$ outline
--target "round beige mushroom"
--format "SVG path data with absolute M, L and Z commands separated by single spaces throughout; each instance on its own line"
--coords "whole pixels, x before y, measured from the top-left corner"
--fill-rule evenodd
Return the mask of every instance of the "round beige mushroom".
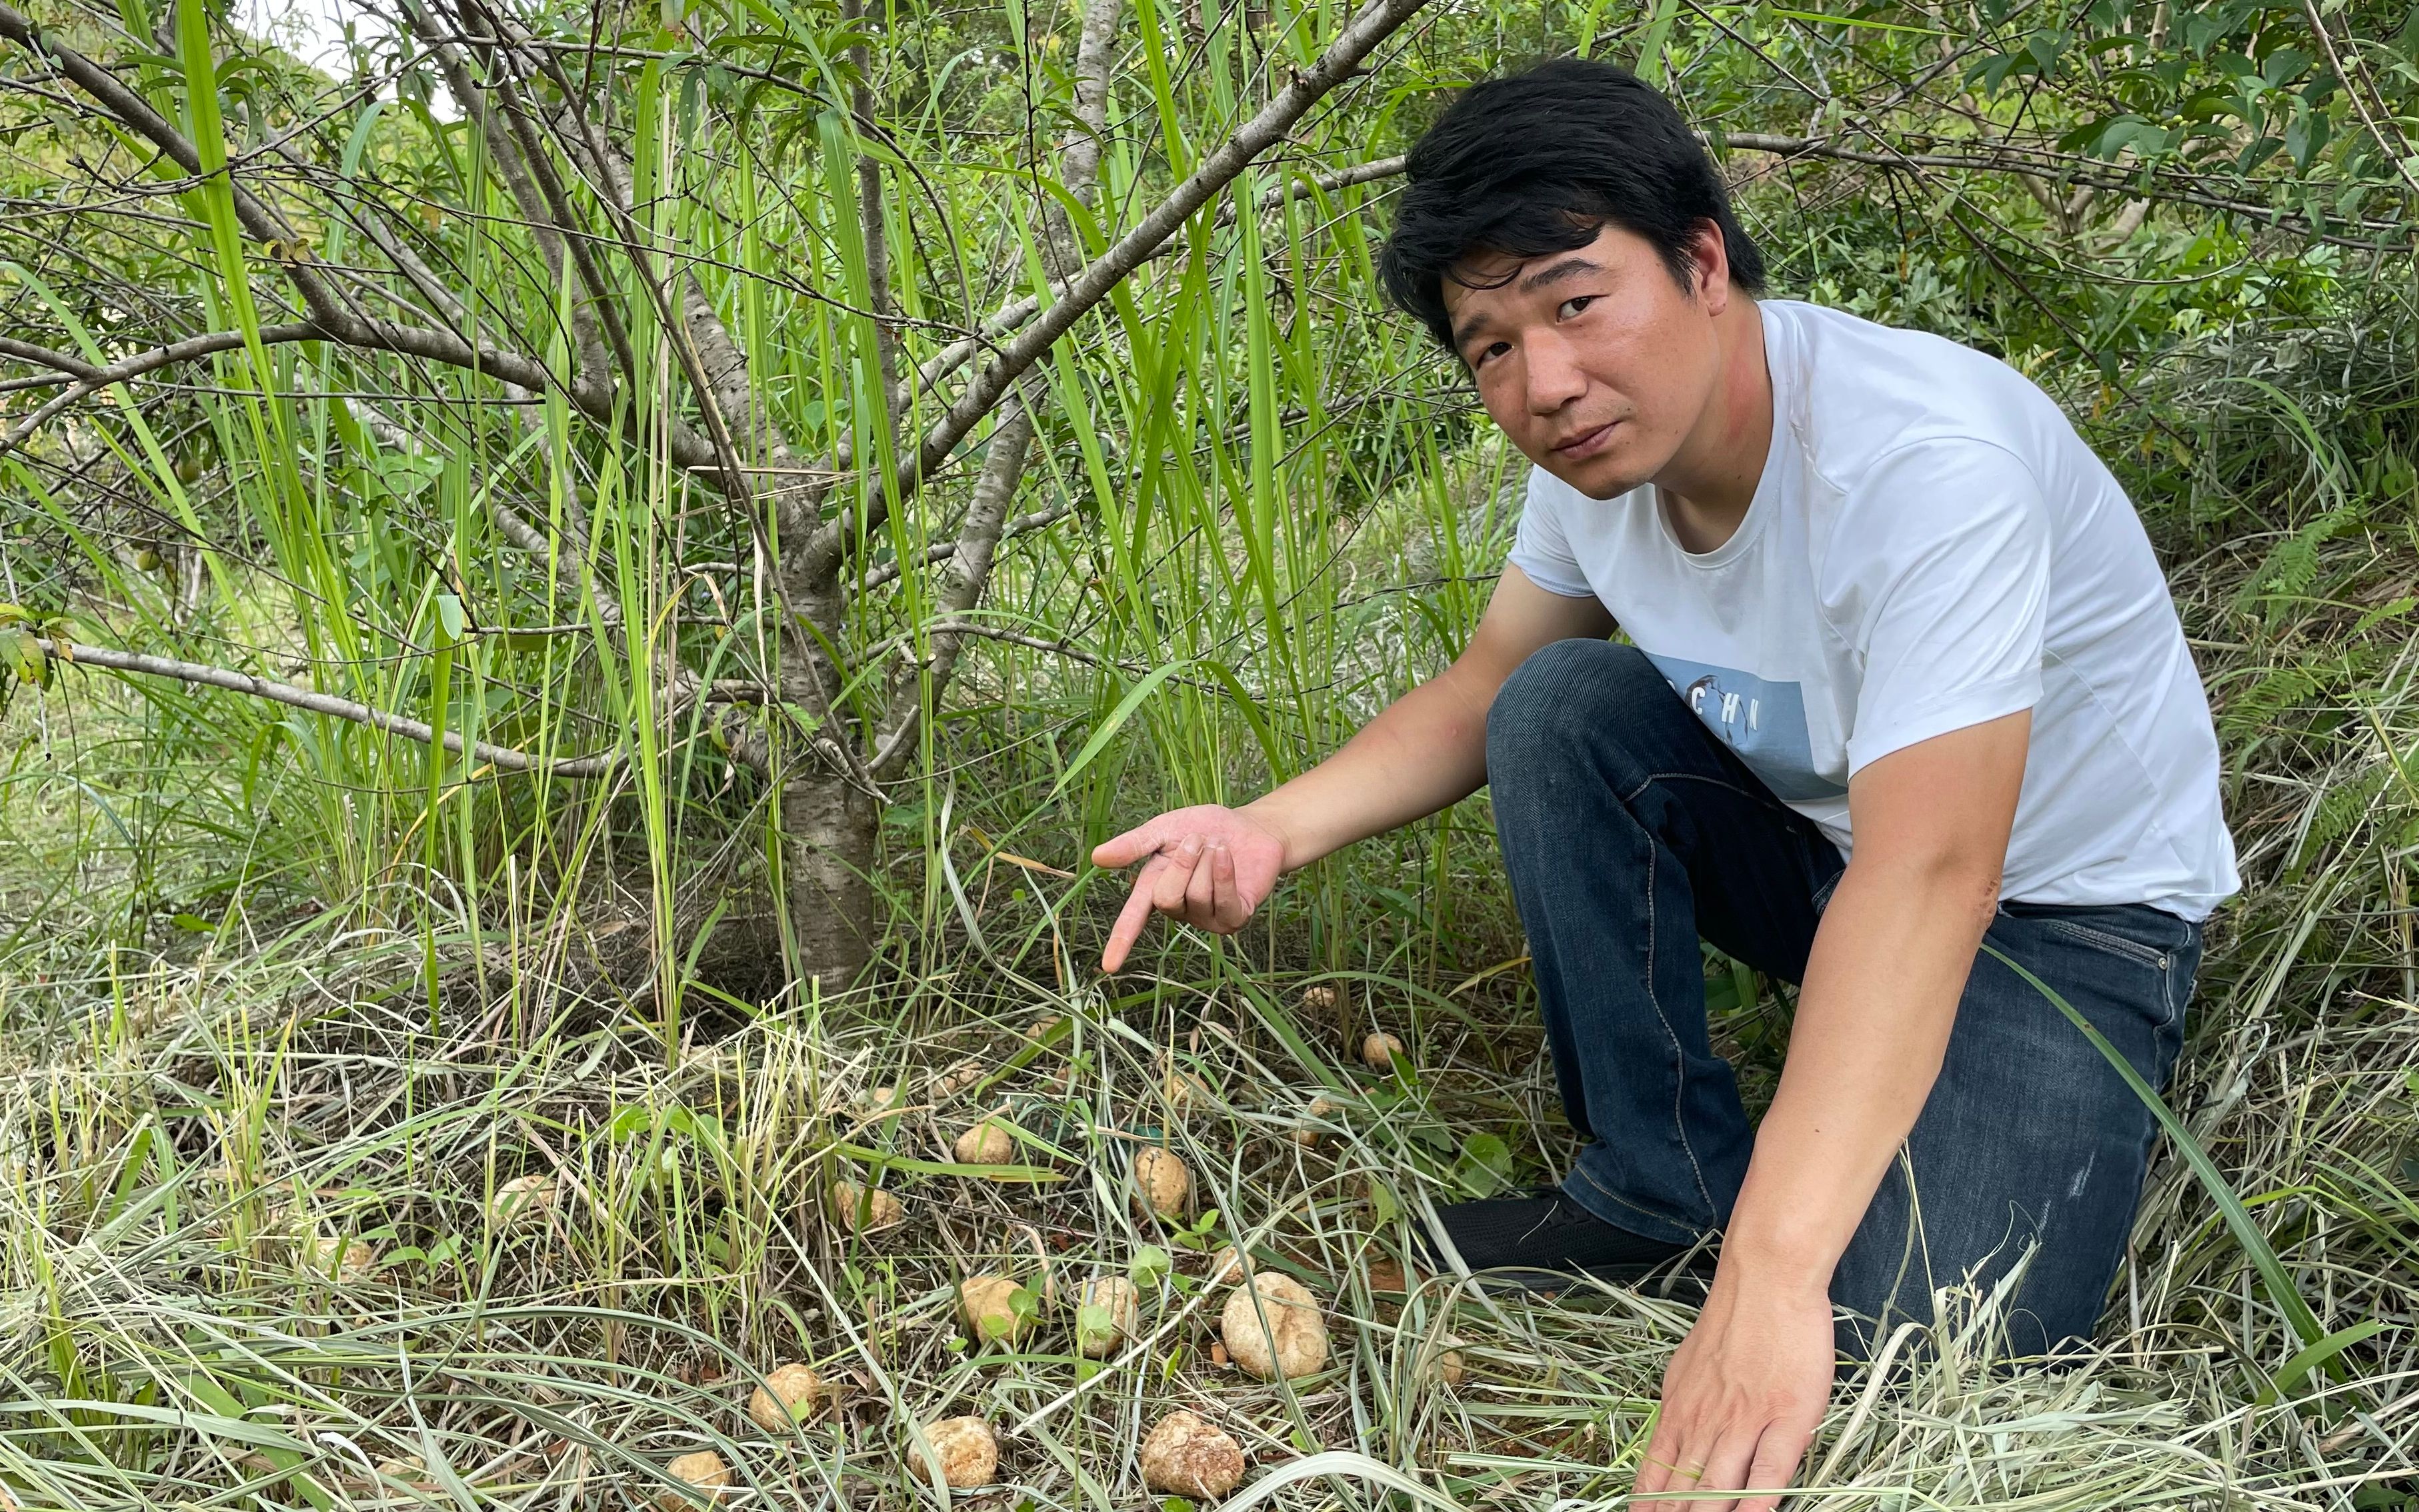
M 969 1333 L 978 1343 L 1018 1342 L 1029 1330 L 1036 1311 L 1031 1295 L 1010 1277 L 985 1274 L 968 1278 L 959 1288 L 960 1311 Z
M 1078 1350 L 1088 1358 L 1105 1358 L 1137 1333 L 1141 1295 L 1136 1286 L 1124 1276 L 1103 1275 L 1087 1281 L 1079 1294 L 1076 1329 Z
M 1188 1116 L 1210 1103 L 1211 1097 L 1209 1088 L 1200 1078 L 1178 1067 L 1170 1065 L 1163 1078 L 1162 1088 L 1164 1099 L 1170 1110 L 1179 1116 Z
M 717 1500 L 717 1493 L 732 1485 L 733 1477 L 730 1468 L 716 1451 L 701 1450 L 676 1457 L 666 1468 L 670 1474 L 703 1494 L 706 1501 Z M 691 1501 L 674 1492 L 666 1492 L 656 1503 L 660 1507 L 670 1509 L 687 1506 Z
M 904 1221 L 905 1213 L 902 1202 L 890 1193 L 851 1181 L 835 1182 L 831 1190 L 832 1204 L 840 1226 L 853 1233 L 869 1234 L 893 1227 Z
M 1243 1452 L 1231 1437 L 1189 1411 L 1176 1411 L 1154 1427 L 1140 1448 L 1139 1462 L 1146 1484 L 1153 1492 L 1210 1501 L 1224 1497 L 1239 1485 L 1246 1469 Z
M 1132 1172 L 1136 1191 L 1150 1211 L 1163 1218 L 1175 1218 L 1185 1211 L 1192 1190 L 1192 1175 L 1184 1162 L 1168 1149 L 1153 1147 L 1139 1150 L 1133 1158 Z
M 300 1258 L 304 1268 L 322 1279 L 332 1275 L 338 1282 L 349 1284 L 367 1280 L 378 1264 L 378 1254 L 375 1246 L 363 1241 L 319 1237 L 308 1241 L 302 1245 Z
M 556 1204 L 557 1189 L 553 1177 L 543 1174 L 528 1174 L 501 1183 L 491 1197 L 487 1211 L 490 1222 L 499 1228 L 511 1227 L 551 1210 Z
M 1391 1034 L 1374 1031 L 1364 1040 L 1361 1054 L 1364 1064 L 1375 1071 L 1385 1072 L 1393 1070 L 1396 1058 L 1405 1055 L 1405 1046 L 1400 1039 Z
M 1238 1288 L 1225 1303 L 1222 1317 L 1222 1336 L 1233 1361 L 1246 1372 L 1262 1381 L 1303 1376 L 1318 1370 L 1328 1359 L 1329 1335 L 1315 1296 L 1297 1280 L 1274 1271 L 1256 1273 L 1249 1286 Z
M 1434 1363 L 1434 1376 L 1438 1382 L 1448 1387 L 1457 1387 L 1465 1377 L 1465 1360 L 1459 1350 L 1448 1349 L 1438 1355 Z
M 918 1444 L 914 1457 L 925 1477 L 936 1473 L 952 1489 L 969 1489 L 992 1484 L 996 1474 L 999 1449 L 990 1426 L 979 1416 L 966 1415 L 935 1421 L 922 1426 L 923 1438 L 931 1445 L 929 1454 Z
M 771 1433 L 787 1432 L 798 1422 L 814 1412 L 827 1394 L 827 1386 L 819 1373 L 801 1363 L 781 1364 L 766 1377 L 765 1383 L 754 1390 L 748 1402 L 748 1415 L 761 1427 Z
M 1005 1120 L 988 1119 L 965 1130 L 955 1141 L 952 1150 L 959 1164 L 994 1165 L 1008 1164 L 1015 1154 L 1016 1143 Z
M 1240 1255 L 1235 1246 L 1225 1244 L 1214 1252 L 1210 1262 L 1207 1284 L 1213 1287 L 1240 1285 L 1249 1273 L 1248 1264 Z
M 1306 1148 L 1315 1148 L 1323 1140 L 1326 1131 L 1316 1121 L 1332 1118 L 1338 1110 L 1338 1105 L 1325 1096 L 1316 1096 L 1305 1107 L 1300 1120 L 1289 1134 L 1293 1141 Z
M 1301 997 L 1302 1005 L 1306 1009 L 1314 1011 L 1333 1011 L 1339 1001 L 1337 988 L 1329 984 L 1316 984 L 1303 988 Z
M 964 1057 L 933 1076 L 931 1084 L 932 1096 L 937 1100 L 948 1099 L 979 1084 L 988 1073 L 987 1068 L 978 1060 Z

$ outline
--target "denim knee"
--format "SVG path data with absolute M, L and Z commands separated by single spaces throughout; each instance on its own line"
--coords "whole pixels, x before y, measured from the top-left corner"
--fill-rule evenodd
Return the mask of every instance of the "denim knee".
M 1650 707 L 1674 702 L 1670 684 L 1638 648 L 1597 640 L 1576 639 L 1551 642 L 1533 653 L 1505 680 L 1490 707 L 1486 727 L 1489 779 L 1501 802 L 1502 784 L 1552 773 L 1577 759 L 1597 762 L 1628 733 L 1639 728 L 1638 716 Z

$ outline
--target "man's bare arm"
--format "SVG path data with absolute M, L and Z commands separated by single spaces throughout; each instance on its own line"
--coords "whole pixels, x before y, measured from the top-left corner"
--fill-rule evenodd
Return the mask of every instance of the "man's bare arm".
M 1752 1160 L 1728 1226 L 1709 1301 L 1666 1374 L 1662 1414 L 1634 1490 L 1641 1512 L 1731 1507 L 1713 1493 L 1746 1489 L 1736 1512 L 1771 1512 L 1821 1418 L 1833 1378 L 1833 1338 L 1827 1284 L 1893 1156 L 1914 1124 L 1938 1075 L 1967 975 L 1995 908 L 2026 763 L 2031 715 L 2024 712 L 1928 739 L 1875 761 L 1852 779 L 1849 796 L 1856 848 L 1816 932 L 1777 1095 L 1758 1129 Z M 1669 1489 L 1702 1498 L 1685 1502 L 1657 1497 Z
M 1533 652 L 1553 640 L 1608 635 L 1613 621 L 1598 600 L 1550 594 L 1508 566 L 1470 643 L 1448 670 L 1395 701 L 1328 760 L 1241 809 L 1207 805 L 1167 812 L 1095 848 L 1095 865 L 1120 868 L 1148 858 L 1103 951 L 1103 969 L 1117 971 L 1154 909 L 1224 933 L 1238 929 L 1267 896 L 1277 877 L 1348 844 L 1437 812 L 1473 792 L 1486 781 L 1486 714 L 1505 679 Z

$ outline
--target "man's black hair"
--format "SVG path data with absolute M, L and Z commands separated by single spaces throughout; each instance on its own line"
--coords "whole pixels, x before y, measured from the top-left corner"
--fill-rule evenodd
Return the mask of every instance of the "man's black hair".
M 1724 239 L 1732 283 L 1752 295 L 1764 287 L 1764 259 L 1733 217 L 1724 182 L 1703 147 L 1667 99 L 1625 69 L 1592 59 L 1563 59 L 1472 85 L 1458 96 L 1409 153 L 1407 188 L 1379 265 L 1391 301 L 1424 321 L 1441 343 L 1453 346 L 1442 285 L 1459 266 L 1473 255 L 1491 253 L 1527 259 L 1586 246 L 1609 222 L 1648 239 L 1685 288 L 1694 270 L 1693 244 L 1706 220 L 1717 224 Z

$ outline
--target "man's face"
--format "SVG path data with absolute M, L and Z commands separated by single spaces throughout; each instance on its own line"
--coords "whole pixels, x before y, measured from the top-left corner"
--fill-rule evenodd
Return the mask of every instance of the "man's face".
M 1485 408 L 1522 453 L 1548 472 L 1592 498 L 1609 499 L 1651 480 L 1669 463 L 1703 413 L 1718 377 L 1720 355 L 1715 322 L 1729 295 L 1717 235 L 1702 251 L 1690 288 L 1684 289 L 1652 244 L 1633 232 L 1608 224 L 1586 247 L 1526 259 L 1482 253 L 1459 270 L 1473 282 L 1500 286 L 1471 288 L 1448 276 L 1442 286 L 1456 351 L 1471 369 Z

